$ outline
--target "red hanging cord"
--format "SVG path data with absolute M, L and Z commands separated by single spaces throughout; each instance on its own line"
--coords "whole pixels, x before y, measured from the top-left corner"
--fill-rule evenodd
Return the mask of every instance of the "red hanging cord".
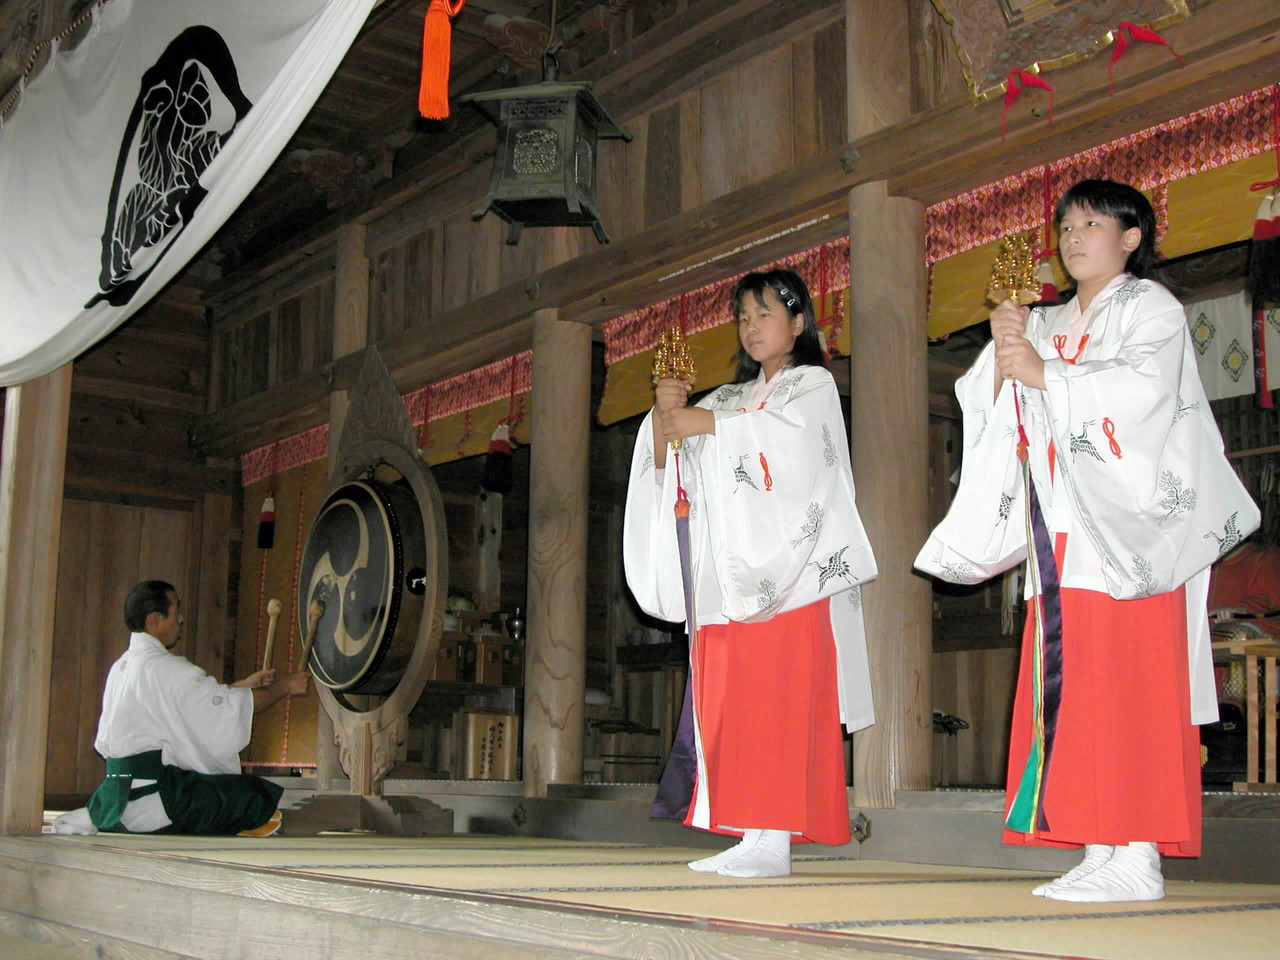
M 1044 242 L 1043 249 L 1035 256 L 1038 262 L 1037 277 L 1041 285 L 1039 300 L 1044 303 L 1056 303 L 1059 298 L 1051 260 L 1054 254 L 1053 225 L 1055 206 L 1053 199 L 1051 169 L 1047 163 L 1043 169 L 1042 203 Z
M 1042 202 L 1044 243 L 1042 249 L 1037 255 L 1037 259 L 1050 256 L 1054 253 L 1053 224 L 1055 209 L 1055 205 L 1053 201 L 1051 167 L 1047 164 L 1043 167 L 1042 186 Z
M 1048 120 L 1053 123 L 1053 104 L 1054 90 L 1051 84 L 1032 72 L 1016 69 L 1010 69 L 1006 83 L 1006 89 L 1001 116 L 1001 139 L 1005 140 L 1007 112 L 1026 87 L 1036 87 L 1046 90 L 1049 95 Z
M 423 389 L 422 398 L 422 406 L 423 416 L 419 431 L 419 447 L 429 449 L 432 445 L 430 438 L 430 429 L 431 393 L 433 389 L 429 386 Z
M 517 358 L 513 355 L 510 359 L 509 398 L 509 403 L 508 412 L 506 418 L 502 421 L 510 425 L 514 423 L 515 417 L 516 379 L 516 362 Z
M 455 451 L 458 457 L 461 458 L 466 456 L 464 449 L 471 437 L 472 429 L 472 410 L 467 410 L 464 414 L 463 429 L 456 446 Z
M 295 528 L 295 551 L 293 571 L 291 583 L 293 596 L 298 596 L 301 557 L 302 553 L 302 533 L 303 525 L 300 519 L 305 515 L 306 495 L 306 483 L 300 484 L 297 514 L 298 521 Z M 283 712 L 283 726 L 280 759 L 280 764 L 287 764 L 292 697 L 286 697 Z M 296 618 L 290 615 L 286 668 L 288 672 L 293 672 L 294 665 L 293 660 L 294 642 L 296 638 Z M 307 670 L 307 664 L 300 664 L 301 670 Z
M 260 550 L 270 550 L 274 545 L 276 480 L 279 467 L 279 451 L 284 441 L 277 441 L 271 445 L 270 454 L 270 477 L 266 494 L 261 508 L 256 543 Z
M 676 519 L 684 519 L 690 516 L 690 504 L 685 490 L 682 485 L 679 448 L 673 451 L 676 472 L 677 498 L 674 508 Z M 678 320 L 681 335 L 684 336 L 687 330 L 687 293 L 680 294 Z
M 1280 185 L 1280 85 L 1276 85 L 1271 88 L 1272 96 L 1272 148 L 1276 155 L 1277 169 L 1277 179 L 1252 183 L 1249 191 L 1257 191 Z
M 1113 41 L 1113 49 L 1108 68 L 1109 95 L 1114 95 L 1113 78 L 1113 66 L 1133 43 L 1150 43 L 1165 46 L 1182 67 L 1184 61 L 1160 34 L 1146 26 L 1140 26 L 1127 21 L 1121 21 L 1112 33 Z

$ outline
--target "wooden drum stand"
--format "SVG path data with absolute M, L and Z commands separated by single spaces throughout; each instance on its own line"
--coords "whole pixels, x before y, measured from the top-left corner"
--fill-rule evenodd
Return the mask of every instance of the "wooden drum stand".
M 321 792 L 284 815 L 283 835 L 310 835 L 327 830 L 362 829 L 402 836 L 450 834 L 453 830 L 453 813 L 422 797 L 382 795 L 382 781 L 405 752 L 409 716 L 428 680 L 439 643 L 447 589 L 448 549 L 442 502 L 436 484 L 417 451 L 416 432 L 388 370 L 374 347 L 369 349 L 343 428 L 322 504 L 308 536 L 300 572 L 296 612 L 300 635 L 315 639 L 306 658 L 321 705 L 332 723 L 338 760 L 350 781 L 349 793 Z M 321 743 L 320 769 L 327 744 Z

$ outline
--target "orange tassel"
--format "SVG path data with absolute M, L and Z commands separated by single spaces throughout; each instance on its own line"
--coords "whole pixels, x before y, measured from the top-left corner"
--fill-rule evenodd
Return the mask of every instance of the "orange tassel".
M 451 55 L 451 19 L 457 15 L 465 4 L 465 0 L 431 0 L 424 19 L 422 64 L 418 107 L 422 117 L 432 119 L 446 119 L 449 115 L 449 71 Z

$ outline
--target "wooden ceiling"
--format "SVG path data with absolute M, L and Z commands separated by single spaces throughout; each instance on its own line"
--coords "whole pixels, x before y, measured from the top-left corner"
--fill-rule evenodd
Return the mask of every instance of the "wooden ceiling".
M 662 21 L 696 4 L 699 0 L 537 0 L 468 0 L 454 24 L 452 34 L 450 96 L 455 103 L 453 116 L 444 121 L 423 120 L 416 111 L 422 30 L 428 0 L 383 0 L 377 5 L 333 78 L 288 145 L 238 211 L 220 231 L 206 255 L 225 273 L 262 257 L 339 212 L 365 210 L 381 185 L 431 169 L 434 161 L 487 122 L 469 108 L 457 108 L 456 98 L 463 93 L 540 81 L 542 55 L 550 40 L 559 52 L 562 75 L 567 77 Z M 87 10 L 94 0 L 0 0 L 0 105 L 10 106 L 19 80 L 35 52 L 36 72 L 45 61 L 45 40 L 70 28 Z M 70 33 L 63 48 L 74 47 L 84 28 Z

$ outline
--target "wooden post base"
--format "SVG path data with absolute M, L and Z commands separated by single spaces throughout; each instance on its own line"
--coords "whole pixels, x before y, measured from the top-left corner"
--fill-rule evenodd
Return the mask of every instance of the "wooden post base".
M 279 836 L 313 836 L 325 831 L 368 830 L 382 835 L 407 837 L 448 835 L 453 833 L 453 811 L 442 807 L 428 799 L 409 796 L 380 796 L 345 794 L 317 794 L 295 808 L 284 810 Z

